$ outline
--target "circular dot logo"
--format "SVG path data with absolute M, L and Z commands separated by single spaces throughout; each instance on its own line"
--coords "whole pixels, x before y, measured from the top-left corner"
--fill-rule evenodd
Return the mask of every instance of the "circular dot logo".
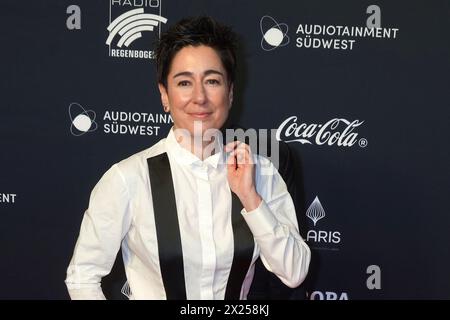
M 289 36 L 287 35 L 288 29 L 288 25 L 285 23 L 278 23 L 273 17 L 265 15 L 261 18 L 260 23 L 260 27 L 262 35 L 261 44 L 262 49 L 266 51 L 271 51 L 279 47 L 286 46 L 289 42 Z
M 95 121 L 96 113 L 92 110 L 87 110 L 83 108 L 80 104 L 74 102 L 69 105 L 69 113 L 71 124 L 70 130 L 73 136 L 80 136 L 88 132 L 96 131 L 97 125 Z

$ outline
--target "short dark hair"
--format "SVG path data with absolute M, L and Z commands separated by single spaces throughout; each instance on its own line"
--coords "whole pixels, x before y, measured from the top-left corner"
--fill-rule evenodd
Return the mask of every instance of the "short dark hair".
M 155 52 L 157 67 L 157 80 L 167 88 L 167 78 L 171 65 L 172 60 L 178 51 L 187 46 L 197 46 L 204 45 L 213 48 L 219 56 L 226 71 L 229 85 L 234 84 L 235 77 L 236 63 L 237 35 L 233 32 L 231 28 L 220 23 L 208 16 L 201 16 L 182 19 L 163 33 L 156 47 Z

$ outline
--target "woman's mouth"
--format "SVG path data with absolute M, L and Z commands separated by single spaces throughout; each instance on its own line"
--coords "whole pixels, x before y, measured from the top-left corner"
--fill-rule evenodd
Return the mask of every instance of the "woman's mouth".
M 195 118 L 198 119 L 205 119 L 209 117 L 212 113 L 210 112 L 195 112 L 193 113 L 189 113 L 190 116 Z

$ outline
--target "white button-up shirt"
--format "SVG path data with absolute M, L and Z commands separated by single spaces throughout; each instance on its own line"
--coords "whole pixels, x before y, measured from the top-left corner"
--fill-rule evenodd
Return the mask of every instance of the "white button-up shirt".
M 202 161 L 190 152 L 179 145 L 171 129 L 168 137 L 160 141 L 152 147 L 134 155 L 112 166 L 104 175 L 92 191 L 88 208 L 84 215 L 78 240 L 67 272 L 66 285 L 72 299 L 104 299 L 100 280 L 110 272 L 121 245 L 127 280 L 130 287 L 132 299 L 166 299 L 159 263 L 158 247 L 147 159 L 167 151 L 170 163 L 175 194 L 183 256 L 184 273 L 187 299 L 224 299 L 228 279 L 233 259 L 233 234 L 231 222 L 231 193 L 227 179 L 226 155 L 220 146 L 218 152 Z M 267 269 L 273 272 L 288 286 L 297 287 L 307 275 L 310 259 L 310 250 L 299 234 L 294 205 L 283 180 L 276 169 L 267 159 L 255 155 L 256 163 L 255 178 L 256 190 L 263 200 L 258 208 L 250 212 L 240 211 L 254 236 L 255 246 L 251 264 L 241 289 L 240 299 L 246 299 L 254 274 L 254 262 L 260 256 Z

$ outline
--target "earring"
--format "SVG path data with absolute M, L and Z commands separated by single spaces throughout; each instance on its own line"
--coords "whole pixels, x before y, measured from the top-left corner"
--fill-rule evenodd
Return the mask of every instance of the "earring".
M 164 105 L 163 108 L 165 112 L 168 112 L 169 111 L 169 107 L 166 105 Z

